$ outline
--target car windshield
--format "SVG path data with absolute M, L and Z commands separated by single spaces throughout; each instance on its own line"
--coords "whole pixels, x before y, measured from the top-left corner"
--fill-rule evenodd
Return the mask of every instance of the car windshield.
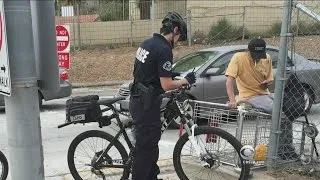
M 180 59 L 176 62 L 173 65 L 173 72 L 178 72 L 182 73 L 191 72 L 194 68 L 196 72 L 201 66 L 214 57 L 219 53 L 215 51 L 200 51 L 202 52 L 197 52 L 189 54 Z

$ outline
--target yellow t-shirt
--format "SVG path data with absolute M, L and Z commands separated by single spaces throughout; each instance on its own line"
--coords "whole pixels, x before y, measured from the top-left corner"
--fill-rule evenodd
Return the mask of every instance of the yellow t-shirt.
M 225 75 L 235 77 L 237 86 L 239 92 L 239 96 L 241 99 L 250 98 L 260 95 L 265 95 L 270 94 L 269 90 L 261 88 L 261 83 L 265 80 L 273 81 L 272 62 L 271 57 L 267 53 L 267 59 L 261 59 L 258 63 L 254 63 L 249 53 L 250 52 L 237 52 L 232 58 L 230 62 L 226 71 Z

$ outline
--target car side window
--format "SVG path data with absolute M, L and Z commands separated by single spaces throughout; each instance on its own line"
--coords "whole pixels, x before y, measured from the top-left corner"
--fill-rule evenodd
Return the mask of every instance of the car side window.
M 236 52 L 232 52 L 227 54 L 226 54 L 219 58 L 219 60 L 214 63 L 209 67 L 214 68 L 220 68 L 220 72 L 222 72 L 219 74 L 225 74 L 225 72 L 227 68 L 229 63 L 233 56 Z
M 267 49 L 267 52 L 270 56 L 272 60 L 272 64 L 273 68 L 277 68 L 278 63 L 279 59 L 279 51 L 275 50 L 273 50 Z M 287 67 L 293 66 L 292 62 L 288 56 L 287 60 L 287 64 L 286 62 Z

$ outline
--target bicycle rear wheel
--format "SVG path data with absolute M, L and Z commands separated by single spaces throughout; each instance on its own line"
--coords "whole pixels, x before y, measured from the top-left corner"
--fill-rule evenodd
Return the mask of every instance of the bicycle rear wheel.
M 174 149 L 173 156 L 173 161 L 175 170 L 178 176 L 182 180 L 191 180 L 195 179 L 200 180 L 224 179 L 229 180 L 235 179 L 241 180 L 245 180 L 249 178 L 250 169 L 250 165 L 244 162 L 239 153 L 242 145 L 236 138 L 227 132 L 223 130 L 217 128 L 211 127 L 199 127 L 195 129 L 194 135 L 199 145 L 199 140 L 202 142 L 206 149 L 207 153 L 206 155 L 200 157 L 195 153 L 195 149 L 192 145 L 188 137 L 187 133 L 180 137 Z M 237 165 L 240 171 L 236 171 Z M 189 150 L 187 146 L 189 141 Z
M 75 180 L 103 179 L 111 179 L 117 180 L 121 179 L 123 174 L 124 168 L 119 168 L 103 167 L 95 168 L 91 166 L 92 162 L 96 160 L 102 153 L 114 138 L 113 136 L 105 132 L 101 131 L 94 130 L 90 130 L 80 134 L 74 139 L 70 145 L 67 156 L 69 169 L 71 173 Z M 124 165 L 128 158 L 127 152 L 122 144 L 117 140 L 116 140 L 108 152 L 103 158 L 103 162 L 97 166 L 110 165 Z M 77 168 L 77 167 L 81 162 L 84 169 L 80 169 L 81 166 Z M 129 177 L 124 177 L 122 178 L 126 179 Z
M 8 172 L 9 168 L 7 159 L 4 154 L 0 151 L 0 180 L 6 180 L 7 176 L 8 176 Z

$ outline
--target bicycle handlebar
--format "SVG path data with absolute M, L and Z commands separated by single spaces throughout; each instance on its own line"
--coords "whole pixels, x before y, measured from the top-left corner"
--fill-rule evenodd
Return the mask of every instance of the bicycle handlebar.
M 189 85 L 184 85 L 176 89 L 168 91 L 163 94 L 160 95 L 161 97 L 166 98 L 175 98 L 180 96 L 181 95 L 185 94 L 186 90 L 190 90 L 192 86 L 193 86 L 195 85 L 191 85 L 187 84 Z

